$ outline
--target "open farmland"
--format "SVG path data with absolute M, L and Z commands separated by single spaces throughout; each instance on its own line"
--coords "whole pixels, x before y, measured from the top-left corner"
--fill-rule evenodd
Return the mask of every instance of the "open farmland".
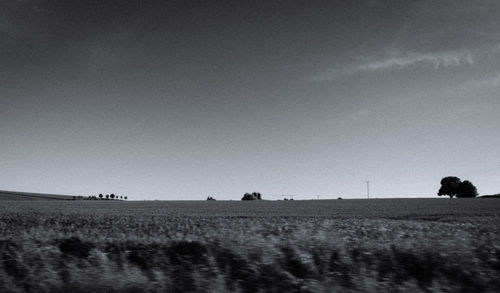
M 301 201 L 139 202 L 95 201 L 0 201 L 0 292 L 160 292 L 206 291 L 229 292 L 409 292 L 500 292 L 500 199 L 412 199 Z

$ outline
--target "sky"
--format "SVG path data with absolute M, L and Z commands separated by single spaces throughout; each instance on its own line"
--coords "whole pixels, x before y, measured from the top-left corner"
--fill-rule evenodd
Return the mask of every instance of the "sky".
M 442 176 L 457 176 L 476 185 L 480 194 L 500 193 L 500 2 L 495 0 L 369 1 L 141 1 L 109 0 L 70 1 L 0 0 L 0 190 L 83 195 L 114 193 L 134 199 L 159 200 L 240 199 L 245 192 L 259 191 L 266 200 L 293 195 L 295 199 L 366 198 L 366 181 L 370 180 L 370 197 L 436 197 Z

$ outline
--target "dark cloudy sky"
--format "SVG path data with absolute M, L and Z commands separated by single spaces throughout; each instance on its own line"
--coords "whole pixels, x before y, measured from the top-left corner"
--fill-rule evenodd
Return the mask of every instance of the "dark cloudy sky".
M 210 195 L 220 199 L 239 199 L 244 192 L 260 191 L 265 198 L 276 199 L 282 194 L 295 194 L 295 198 L 328 197 L 366 197 L 365 180 L 371 180 L 371 195 L 376 197 L 435 196 L 441 177 L 452 175 L 471 180 L 483 194 L 500 192 L 500 2 L 495 0 L 368 1 L 71 1 L 0 0 L 0 189 L 10 190 L 70 194 L 116 193 L 136 199 L 203 199 Z

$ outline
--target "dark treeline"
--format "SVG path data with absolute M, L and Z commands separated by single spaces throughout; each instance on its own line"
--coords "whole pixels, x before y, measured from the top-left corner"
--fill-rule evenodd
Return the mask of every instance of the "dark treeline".
M 126 196 L 119 196 L 112 193 L 113 194 L 109 194 L 103 195 L 102 193 L 98 195 L 90 195 L 86 197 L 84 196 L 73 196 L 73 200 L 117 200 L 126 200 L 129 198 Z

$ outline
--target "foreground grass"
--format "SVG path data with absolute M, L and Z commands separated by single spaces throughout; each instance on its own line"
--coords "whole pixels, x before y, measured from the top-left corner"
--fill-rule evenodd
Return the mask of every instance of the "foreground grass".
M 0 292 L 157 292 L 161 291 L 274 292 L 401 292 L 405 291 L 440 292 L 500 292 L 500 252 L 500 201 L 492 199 L 448 200 L 422 200 L 251 202 L 129 202 L 125 203 L 91 202 L 13 202 L 0 204 Z

